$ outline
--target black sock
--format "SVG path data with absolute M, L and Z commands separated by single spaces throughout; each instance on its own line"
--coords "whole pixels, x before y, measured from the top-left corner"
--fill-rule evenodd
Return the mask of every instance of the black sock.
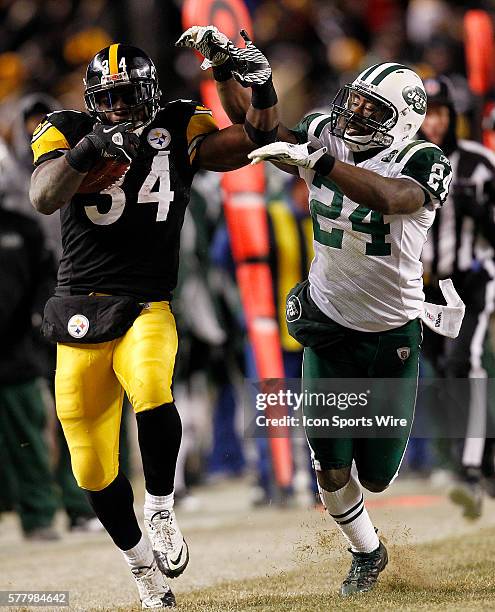
M 124 475 L 120 472 L 111 484 L 99 491 L 86 491 L 89 501 L 97 516 L 117 546 L 122 550 L 128 550 L 136 546 L 142 535 L 135 515 L 133 505 L 134 498 L 131 484 Z
M 174 403 L 168 403 L 153 409 L 137 413 L 138 438 L 141 454 L 145 479 L 146 490 L 152 495 L 163 496 L 173 493 L 176 464 L 182 436 L 182 426 L 179 414 Z

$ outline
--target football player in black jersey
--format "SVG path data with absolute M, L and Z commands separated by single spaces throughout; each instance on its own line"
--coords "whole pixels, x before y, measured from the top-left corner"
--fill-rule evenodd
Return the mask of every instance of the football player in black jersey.
M 56 392 L 57 413 L 69 445 L 74 473 L 80 487 L 84 488 L 99 519 L 124 555 L 136 579 L 143 608 L 175 606 L 175 599 L 163 575 L 174 577 L 182 573 L 188 562 L 188 549 L 173 512 L 174 471 L 181 438 L 181 424 L 171 390 L 177 343 L 175 322 L 169 304 L 177 278 L 179 237 L 193 177 L 198 168 L 221 171 L 238 168 L 248 163 L 247 154 L 261 144 L 274 141 L 278 119 L 269 63 L 258 51 L 253 62 L 253 45 L 240 50 L 229 42 L 231 60 L 243 85 L 252 87 L 252 103 L 244 123 L 219 130 L 208 108 L 187 99 L 160 104 L 161 94 L 153 62 L 141 49 L 117 43 L 97 53 L 87 68 L 85 83 L 86 113 L 68 110 L 51 113 L 35 130 L 32 141 L 35 168 L 31 182 L 30 196 L 34 207 L 45 215 L 60 210 L 63 250 L 55 296 L 51 301 L 63 329 L 56 330 L 57 350 Z M 130 483 L 119 470 L 118 439 L 124 391 L 134 407 L 146 486 L 144 513 L 147 535 L 141 532 L 133 510 L 133 494 Z M 77 193 L 88 172 L 105 157 L 130 166 L 123 177 L 98 193 Z M 92 306 L 111 303 L 119 308 L 119 300 L 134 300 L 140 307 L 123 332 L 101 333 L 104 311 L 92 318 Z M 79 309 L 69 317 L 74 302 Z

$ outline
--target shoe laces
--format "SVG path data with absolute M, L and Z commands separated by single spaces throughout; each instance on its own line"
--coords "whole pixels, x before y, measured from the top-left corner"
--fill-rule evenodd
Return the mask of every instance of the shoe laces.
M 132 570 L 137 582 L 141 599 L 152 599 L 156 598 L 160 599 L 168 590 L 163 588 L 164 587 L 157 582 L 157 568 L 155 564 L 153 564 L 149 567 L 145 567 Z
M 378 574 L 377 560 L 379 559 L 379 550 L 368 553 L 362 553 L 356 552 L 351 549 L 347 549 L 353 556 L 350 570 L 345 582 L 349 582 L 362 580 L 368 578 L 370 574 Z
M 173 539 L 177 532 L 173 525 L 174 523 L 174 518 L 172 512 L 168 511 L 162 511 L 158 513 L 158 520 L 151 520 L 150 523 L 152 527 L 164 541 L 166 546 L 170 550 L 174 548 Z

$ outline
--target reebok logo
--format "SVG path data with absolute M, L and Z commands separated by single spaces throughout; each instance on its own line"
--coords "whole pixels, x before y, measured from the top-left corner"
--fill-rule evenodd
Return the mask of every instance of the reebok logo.
M 402 347 L 397 349 L 397 353 L 402 362 L 404 362 L 409 358 L 410 354 L 410 347 Z

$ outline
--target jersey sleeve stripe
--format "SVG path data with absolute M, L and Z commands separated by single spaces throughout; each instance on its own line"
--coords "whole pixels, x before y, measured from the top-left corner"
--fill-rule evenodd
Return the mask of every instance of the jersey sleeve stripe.
M 189 145 L 188 149 L 188 153 L 190 157 L 194 150 L 204 138 L 207 134 L 200 134 L 194 138 Z
M 327 115 L 319 115 L 309 123 L 308 128 L 308 136 L 311 135 L 315 137 L 315 138 L 319 138 L 324 128 L 330 121 L 331 117 Z
M 34 164 L 44 154 L 57 150 L 69 149 L 70 147 L 63 133 L 51 124 L 48 129 L 38 135 L 35 140 L 31 145 L 34 157 Z
M 33 133 L 32 139 L 31 140 L 31 144 L 32 144 L 46 132 L 51 127 L 53 127 L 51 123 L 45 122 L 45 124 L 41 124 L 37 127 Z
M 441 152 L 436 146 L 429 142 L 425 142 L 415 147 L 410 149 L 405 156 L 401 160 L 400 164 L 403 168 L 412 157 L 417 153 L 422 150 L 427 149 L 435 149 Z M 399 163 L 397 158 L 396 163 Z
M 427 142 L 422 140 L 420 141 L 415 141 L 407 145 L 398 155 L 395 161 L 396 163 L 400 163 L 409 152 L 410 151 L 414 148 L 420 145 L 426 144 L 428 146 L 433 146 L 429 143 L 425 143 Z
M 188 146 L 188 151 L 191 163 L 194 159 L 197 151 L 197 147 L 207 134 L 218 130 L 218 127 L 211 114 L 212 113 L 199 112 L 201 113 L 194 114 L 190 119 L 187 128 L 186 135 Z

